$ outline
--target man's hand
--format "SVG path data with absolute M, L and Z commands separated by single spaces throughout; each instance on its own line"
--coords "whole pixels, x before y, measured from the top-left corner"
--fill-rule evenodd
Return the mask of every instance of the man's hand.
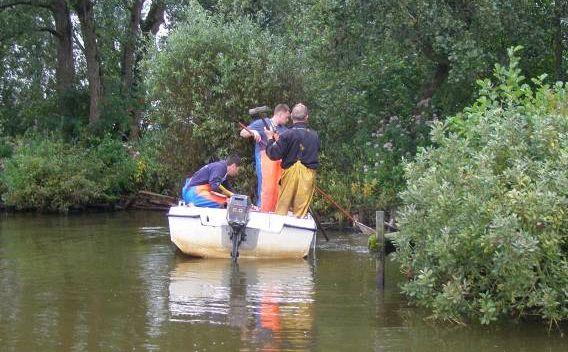
M 259 143 L 261 140 L 262 139 L 259 133 L 259 132 L 253 130 L 252 133 L 253 131 L 253 137 L 255 141 L 255 142 Z
M 223 195 L 229 198 L 234 194 L 234 193 L 230 191 L 225 187 L 221 184 L 218 189 Z
M 268 140 L 273 139 L 276 141 L 278 141 L 279 136 L 278 133 L 272 131 L 265 128 L 264 131 L 266 135 Z
M 210 193 L 216 196 L 227 199 L 228 197 L 225 195 L 221 193 L 214 191 L 210 191 Z

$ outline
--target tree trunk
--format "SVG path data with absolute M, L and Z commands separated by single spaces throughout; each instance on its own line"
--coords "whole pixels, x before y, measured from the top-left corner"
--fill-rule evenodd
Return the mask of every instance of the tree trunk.
M 438 88 L 442 85 L 449 75 L 450 67 L 451 69 L 449 58 L 444 54 L 435 51 L 429 38 L 422 39 L 421 48 L 423 54 L 429 59 L 436 63 L 436 69 L 433 76 L 425 85 L 422 91 L 417 104 L 413 110 L 413 115 L 418 115 L 429 106 L 432 98 Z
M 121 72 L 122 78 L 122 85 L 124 94 L 129 95 L 133 84 L 133 80 L 136 46 L 139 40 L 140 34 L 141 11 L 145 0 L 135 0 L 130 10 L 131 12 L 126 39 L 124 44 L 124 48 L 122 58 Z
M 75 10 L 77 13 L 81 27 L 81 31 L 84 43 L 90 98 L 90 103 L 89 122 L 92 124 L 97 123 L 100 117 L 103 94 L 103 89 L 100 66 L 100 59 L 95 28 L 93 5 L 92 0 L 79 0 L 75 2 Z
M 146 18 L 140 25 L 143 32 L 147 34 L 150 32 L 155 35 L 159 30 L 160 24 L 164 23 L 164 19 L 165 5 L 163 0 L 153 0 L 151 7 Z
M 431 80 L 426 83 L 424 87 L 414 110 L 415 115 L 416 114 L 428 107 L 435 92 L 443 83 L 447 78 L 449 74 L 450 68 L 450 64 L 448 60 L 440 60 L 436 65 L 436 69 L 434 75 Z
M 122 89 L 123 95 L 128 101 L 127 113 L 130 117 L 130 139 L 135 140 L 139 138 L 139 131 L 138 124 L 141 113 L 135 102 L 136 96 L 136 87 L 138 84 L 137 80 L 140 78 L 136 75 L 138 60 L 136 53 L 137 46 L 140 41 L 140 34 L 141 12 L 145 0 L 134 0 L 130 12 L 130 21 L 128 27 L 126 39 L 124 45 L 121 67 Z
M 52 11 L 55 21 L 55 25 L 57 36 L 57 57 L 56 78 L 57 92 L 60 97 L 64 95 L 73 86 L 75 74 L 73 50 L 72 31 L 72 25 L 70 17 L 70 11 L 65 0 L 54 0 L 52 6 Z
M 139 71 L 139 64 L 143 54 L 147 51 L 145 47 L 139 48 L 137 46 L 140 42 L 140 35 L 142 31 L 146 37 L 158 32 L 160 26 L 164 21 L 165 4 L 163 0 L 154 0 L 151 5 L 146 19 L 142 20 L 141 15 L 141 11 L 145 0 L 135 0 L 132 6 L 127 38 L 124 47 L 121 70 L 122 74 L 123 94 L 130 102 L 127 112 L 130 116 L 130 131 L 129 136 L 131 140 L 135 140 L 139 138 L 139 126 L 142 113 L 140 106 L 142 103 L 142 98 L 137 89 L 142 78 Z
M 565 75 L 563 65 L 563 53 L 564 53 L 562 29 L 562 16 L 564 15 L 563 6 L 564 1 L 557 0 L 555 3 L 554 30 L 555 28 L 554 41 L 554 49 L 555 63 L 556 79 L 559 81 L 564 81 Z

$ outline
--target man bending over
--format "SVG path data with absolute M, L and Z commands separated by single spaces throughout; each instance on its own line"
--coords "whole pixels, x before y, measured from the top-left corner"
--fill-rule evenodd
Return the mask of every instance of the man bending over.
M 239 156 L 234 155 L 224 160 L 211 163 L 204 166 L 197 171 L 192 177 L 187 179 L 182 191 L 182 198 L 186 204 L 192 204 L 197 207 L 220 208 L 224 208 L 229 197 L 233 194 L 226 182 L 227 177 L 233 177 L 238 174 L 241 161 Z

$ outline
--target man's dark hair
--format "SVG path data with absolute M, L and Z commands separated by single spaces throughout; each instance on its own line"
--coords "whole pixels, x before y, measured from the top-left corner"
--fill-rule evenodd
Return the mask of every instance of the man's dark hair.
M 276 114 L 280 112 L 289 112 L 290 110 L 289 106 L 286 104 L 282 103 L 277 105 L 276 106 L 274 109 L 274 114 Z
M 235 164 L 238 166 L 242 165 L 241 164 L 241 160 L 240 156 L 236 155 L 231 155 L 226 159 L 227 165 L 228 166 L 234 164 Z

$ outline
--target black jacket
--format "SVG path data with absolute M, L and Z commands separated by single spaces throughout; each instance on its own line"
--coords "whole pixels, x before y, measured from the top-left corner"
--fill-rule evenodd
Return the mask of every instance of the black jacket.
M 286 169 L 293 165 L 298 160 L 307 167 L 311 169 L 317 169 L 319 166 L 318 154 L 320 146 L 320 142 L 319 137 L 316 132 L 308 128 L 305 123 L 295 123 L 291 128 L 281 134 L 278 142 L 269 139 L 266 151 L 268 157 L 272 160 L 277 160 L 282 159 L 282 167 Z

